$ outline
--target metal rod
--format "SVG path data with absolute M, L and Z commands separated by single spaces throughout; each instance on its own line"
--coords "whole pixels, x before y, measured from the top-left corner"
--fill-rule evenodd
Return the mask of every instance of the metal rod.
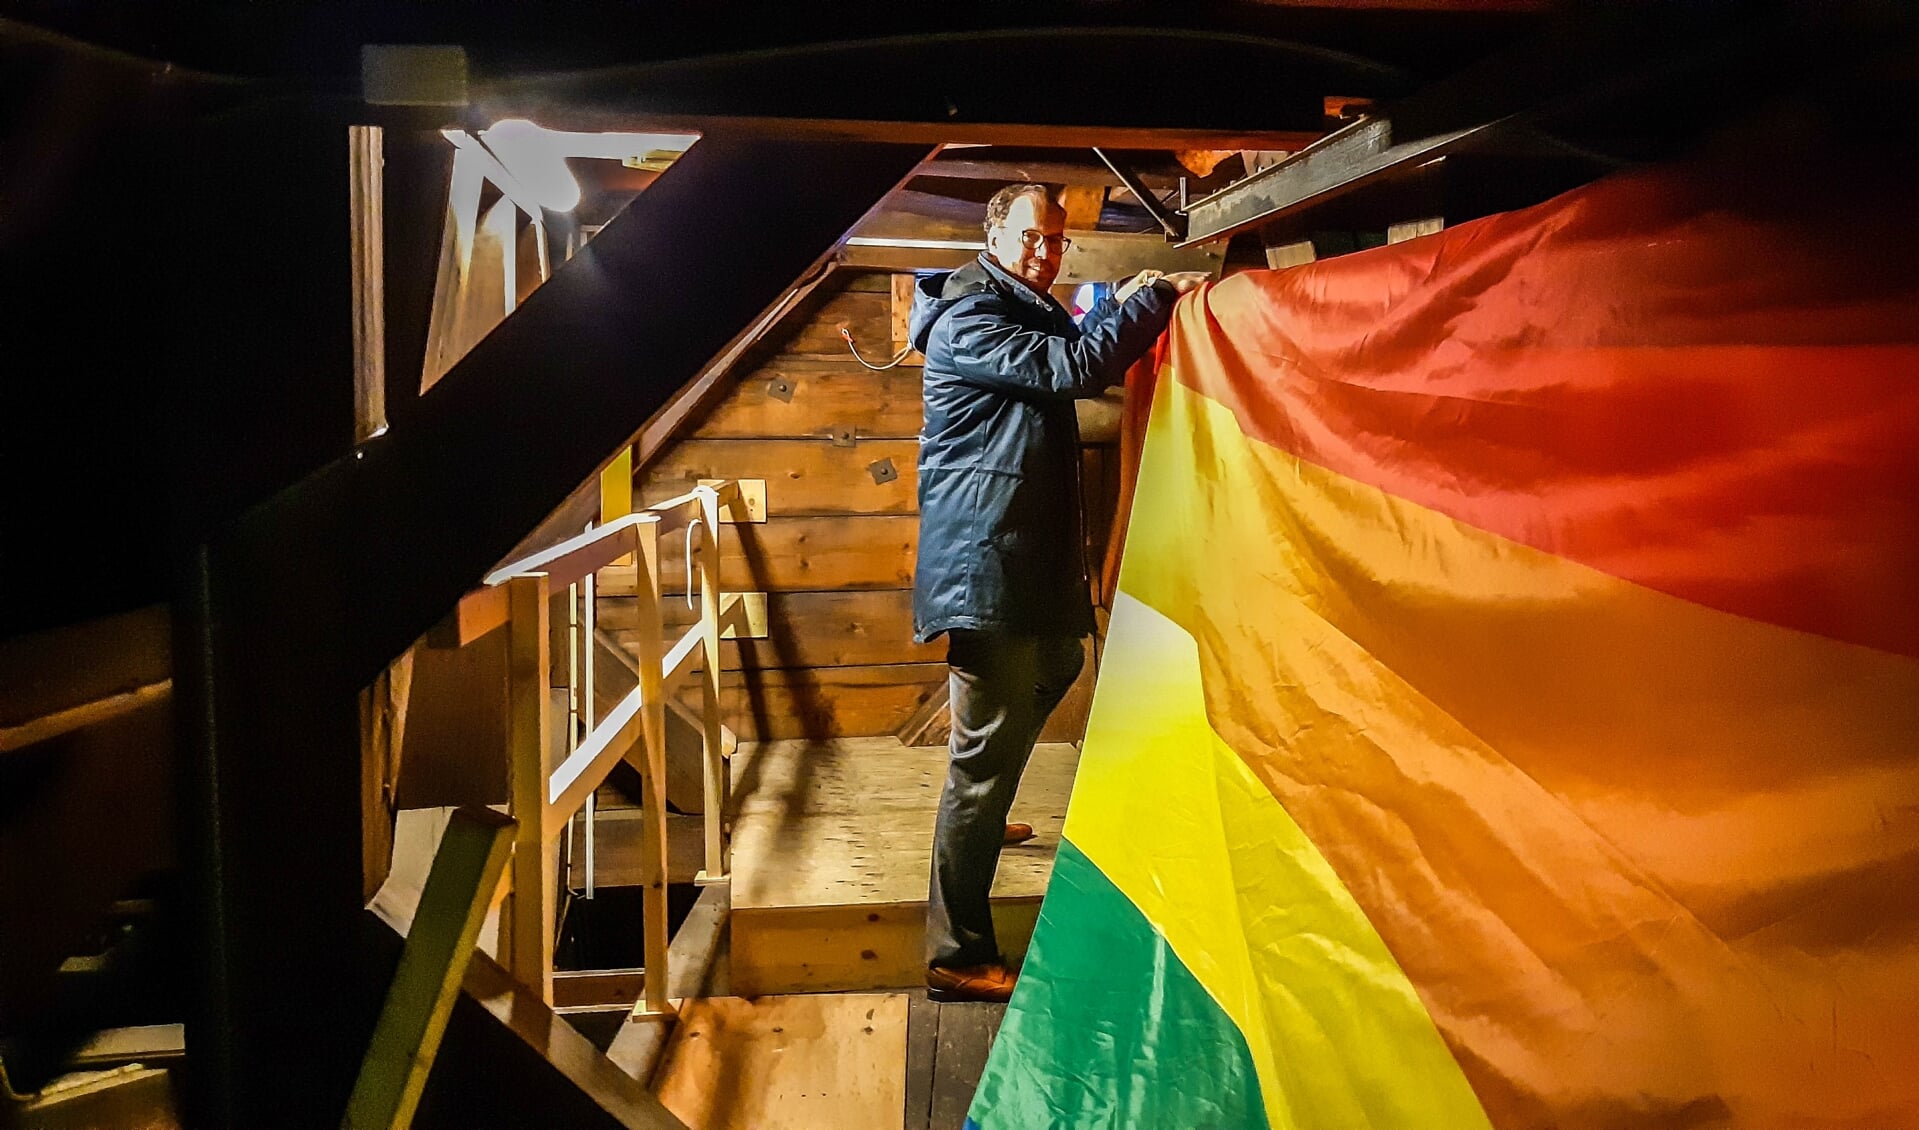
M 1148 212 L 1169 238 L 1176 241 L 1184 239 L 1186 230 L 1185 217 L 1178 212 L 1169 212 L 1156 195 L 1140 181 L 1136 174 L 1116 161 L 1103 150 L 1094 146 L 1092 150 Z
M 584 617 L 583 646 L 584 715 L 586 732 L 591 733 L 597 723 L 595 668 L 596 614 L 596 573 L 588 573 L 583 579 Z M 596 861 L 596 812 L 597 794 L 596 790 L 588 795 L 585 805 L 584 858 L 585 877 L 584 898 L 593 899 L 596 893 L 595 865 Z
M 579 584 L 568 584 L 568 708 L 566 749 L 569 755 L 578 749 L 580 731 L 579 724 L 581 719 L 579 689 L 580 664 L 579 659 L 580 647 Z
M 565 748 L 569 759 L 578 749 L 581 734 L 580 685 L 580 647 L 581 639 L 579 606 L 580 586 L 576 582 L 567 587 L 568 653 L 568 672 L 567 681 L 568 707 Z M 570 879 L 572 856 L 574 820 L 569 815 L 562 847 L 562 877 Z M 589 812 L 587 827 L 589 842 L 588 851 L 590 860 L 591 816 Z M 564 884 L 571 891 L 570 880 Z
M 729 771 L 722 759 L 721 728 L 719 719 L 720 615 L 718 518 L 719 492 L 708 488 L 701 498 L 701 521 L 705 528 L 698 559 L 703 667 L 700 687 L 704 809 L 703 838 L 705 865 L 701 875 L 711 883 L 729 875 L 723 824 Z M 734 499 L 739 497 L 737 484 L 731 486 Z M 693 561 L 690 540 L 687 559 Z

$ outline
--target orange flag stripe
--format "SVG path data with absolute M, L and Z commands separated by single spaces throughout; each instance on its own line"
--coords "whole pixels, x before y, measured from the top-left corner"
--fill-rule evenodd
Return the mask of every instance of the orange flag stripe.
M 1797 165 L 1793 177 L 1707 167 L 1616 176 L 1527 210 L 1484 219 L 1401 245 L 1287 270 L 1238 274 L 1180 305 L 1172 343 L 1176 378 L 1231 409 L 1247 434 L 1320 465 L 1529 546 L 1725 611 L 1919 658 L 1919 601 L 1910 597 L 1919 563 L 1919 253 L 1919 227 L 1893 220 L 1909 211 L 1907 174 L 1840 157 Z
M 1884 1126 L 1919 1122 L 1919 814 L 1919 767 L 1909 753 L 1919 722 L 1919 665 L 1901 657 L 1715 611 L 1492 534 L 1248 438 L 1231 410 L 1174 382 L 1161 383 L 1120 587 L 1179 623 L 1198 641 L 1211 723 L 1278 798 L 1340 876 L 1407 973 L 1497 1126 L 1739 1125 Z

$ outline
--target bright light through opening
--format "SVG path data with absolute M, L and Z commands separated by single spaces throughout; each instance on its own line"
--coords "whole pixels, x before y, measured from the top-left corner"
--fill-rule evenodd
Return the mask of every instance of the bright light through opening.
M 511 177 L 543 208 L 560 212 L 571 211 L 581 200 L 580 184 L 566 164 L 568 158 L 635 160 L 657 153 L 683 153 L 696 139 L 695 134 L 585 133 L 550 130 L 524 119 L 510 119 L 499 122 L 479 135 Z
M 1098 300 L 1095 283 L 1087 282 L 1078 287 L 1072 294 L 1071 311 L 1076 321 L 1091 310 Z

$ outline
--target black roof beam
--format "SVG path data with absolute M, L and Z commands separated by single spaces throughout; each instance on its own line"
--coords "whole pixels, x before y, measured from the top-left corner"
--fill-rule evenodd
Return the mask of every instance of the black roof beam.
M 1555 146 L 1536 130 L 1567 119 L 1605 117 L 1606 108 L 1663 88 L 1724 98 L 1726 92 L 1710 90 L 1711 76 L 1752 78 L 1777 74 L 1780 52 L 1821 27 L 1816 15 L 1792 5 L 1770 6 L 1762 13 L 1719 6 L 1678 5 L 1622 11 L 1597 11 L 1566 18 L 1535 39 L 1466 68 L 1299 151 L 1287 159 L 1187 206 L 1187 243 L 1222 238 L 1309 208 L 1379 179 L 1414 169 L 1445 155 L 1469 151 L 1534 151 Z M 1635 118 L 1628 128 L 1654 128 L 1657 124 Z

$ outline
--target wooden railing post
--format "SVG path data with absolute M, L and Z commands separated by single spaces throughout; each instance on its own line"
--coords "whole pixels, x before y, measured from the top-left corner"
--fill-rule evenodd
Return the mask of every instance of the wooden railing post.
M 664 687 L 662 666 L 664 653 L 659 567 L 658 523 L 648 522 L 635 526 L 635 591 L 639 612 L 638 659 L 641 700 L 643 763 L 643 828 L 642 839 L 644 995 L 631 1013 L 634 1019 L 672 1016 L 667 999 L 668 921 L 666 852 Z
M 512 863 L 512 891 L 507 916 L 508 970 L 544 1001 L 551 1004 L 557 873 L 557 839 L 545 835 L 548 780 L 552 767 L 549 720 L 550 649 L 548 631 L 549 587 L 546 575 L 536 574 L 508 579 L 508 746 L 510 753 L 510 812 L 517 822 Z
M 719 707 L 721 653 L 719 570 L 719 494 L 714 488 L 703 488 L 699 495 L 700 516 L 703 521 L 705 537 L 697 558 L 701 605 L 702 656 L 701 701 L 702 746 L 704 769 L 704 844 L 705 866 L 695 878 L 700 883 L 724 881 L 728 874 L 723 828 L 728 791 L 728 770 L 722 759 Z

